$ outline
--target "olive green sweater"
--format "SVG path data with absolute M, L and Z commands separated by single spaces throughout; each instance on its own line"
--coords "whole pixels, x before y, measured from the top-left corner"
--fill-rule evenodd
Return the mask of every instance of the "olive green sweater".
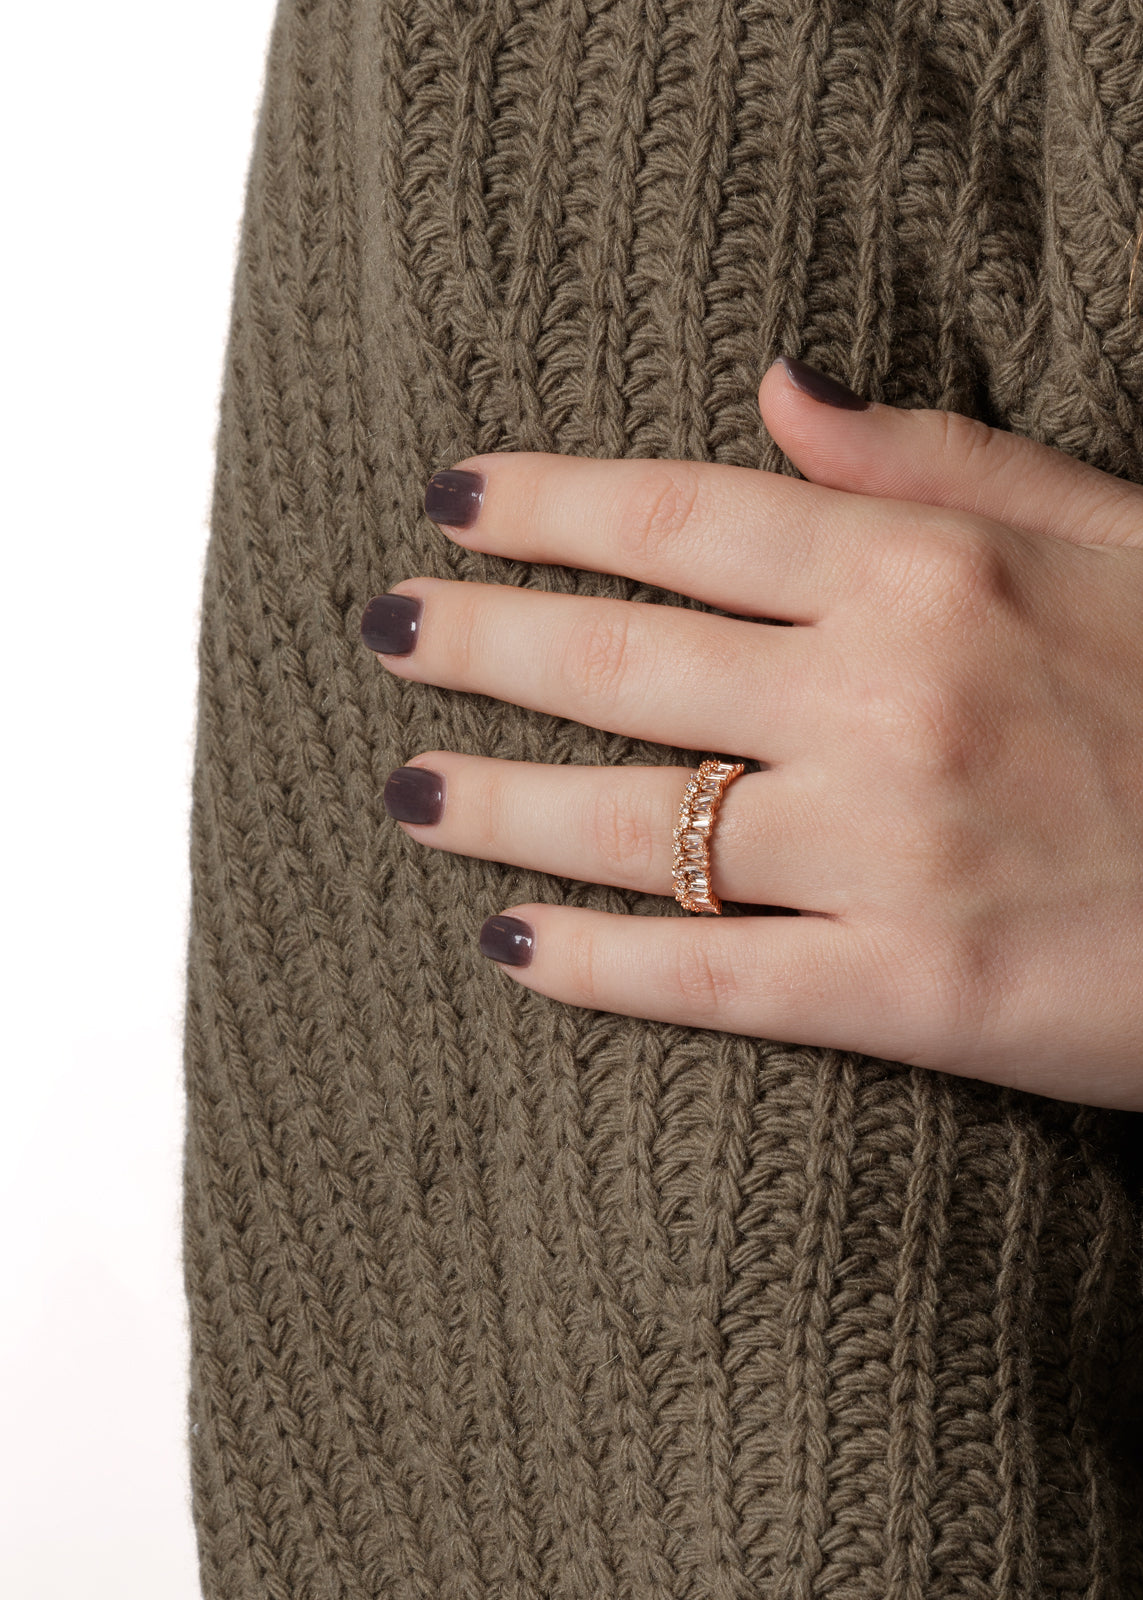
M 419 848 L 386 817 L 379 797 L 389 771 L 433 747 L 568 764 L 684 763 L 712 752 L 677 752 L 387 675 L 357 638 L 364 602 L 405 576 L 428 574 L 689 604 L 619 578 L 469 555 L 439 533 L 421 510 L 428 475 L 476 451 L 694 458 L 790 472 L 757 416 L 757 382 L 777 354 L 800 355 L 874 399 L 967 412 L 1143 482 L 1143 269 L 1128 287 L 1143 204 L 1143 10 L 1127 0 L 285 0 L 273 36 L 235 290 L 203 611 L 187 1024 L 186 1269 L 193 1340 L 190 1451 L 206 1600 L 964 1600 L 1143 1596 L 1140 1122 L 866 1059 L 569 1008 L 515 985 L 476 949 L 485 916 L 534 897 L 643 915 L 683 914 L 671 902 Z

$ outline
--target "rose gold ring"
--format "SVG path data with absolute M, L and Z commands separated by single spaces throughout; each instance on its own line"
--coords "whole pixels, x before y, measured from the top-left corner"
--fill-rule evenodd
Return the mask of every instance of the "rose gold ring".
M 714 892 L 711 883 L 710 844 L 715 818 L 727 785 L 745 770 L 745 764 L 706 759 L 689 779 L 682 799 L 679 820 L 673 832 L 674 848 L 673 872 L 676 899 L 685 909 L 698 913 L 721 914 L 722 902 Z

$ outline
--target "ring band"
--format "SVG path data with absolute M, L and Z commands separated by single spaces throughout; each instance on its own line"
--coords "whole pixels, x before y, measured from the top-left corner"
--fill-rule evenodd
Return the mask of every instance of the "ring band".
M 674 848 L 673 874 L 676 900 L 686 909 L 695 913 L 721 914 L 722 902 L 714 892 L 711 884 L 710 843 L 715 820 L 726 786 L 745 769 L 745 764 L 706 759 L 689 779 L 681 803 L 679 820 L 673 832 Z

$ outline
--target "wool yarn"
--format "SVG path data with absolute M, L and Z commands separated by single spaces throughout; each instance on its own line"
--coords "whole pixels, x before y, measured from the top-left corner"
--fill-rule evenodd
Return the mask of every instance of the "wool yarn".
M 364 603 L 405 576 L 427 574 L 676 604 L 695 603 L 612 576 L 467 554 L 422 515 L 428 475 L 478 451 L 701 459 L 790 472 L 756 413 L 759 376 L 778 354 L 799 355 L 876 400 L 960 410 L 1143 482 L 1143 284 L 1129 275 L 1143 208 L 1143 9 L 1124 0 L 283 0 L 272 38 L 235 286 L 202 617 L 186 1044 L 185 1262 L 192 1335 L 190 1446 L 203 1595 L 209 1600 L 1080 1600 L 1143 1596 L 1143 1362 L 1139 1121 L 858 1057 L 564 1007 L 516 985 L 477 952 L 483 918 L 533 897 L 656 917 L 682 913 L 673 902 L 419 848 L 386 818 L 379 796 L 390 770 L 434 747 L 568 764 L 695 763 L 711 751 L 680 752 L 387 675 L 357 638 Z

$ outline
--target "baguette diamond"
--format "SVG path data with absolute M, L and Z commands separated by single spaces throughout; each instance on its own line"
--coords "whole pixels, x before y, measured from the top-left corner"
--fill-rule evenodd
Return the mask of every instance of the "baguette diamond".
M 709 844 L 717 811 L 727 784 L 745 770 L 744 763 L 732 763 L 709 759 L 703 761 L 686 785 L 681 803 L 679 820 L 673 832 L 675 899 L 686 909 L 695 913 L 721 914 L 722 903 L 711 887 L 711 871 Z

